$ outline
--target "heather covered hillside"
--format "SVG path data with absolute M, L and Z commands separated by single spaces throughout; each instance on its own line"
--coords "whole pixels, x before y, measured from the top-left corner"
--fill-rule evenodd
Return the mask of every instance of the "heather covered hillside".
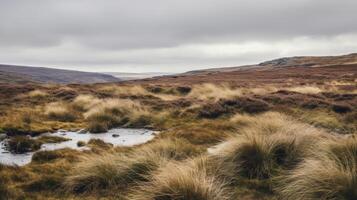
M 259 199 L 263 200 L 284 199 L 356 199 L 356 157 L 357 105 L 356 82 L 356 67 L 349 66 L 300 68 L 291 66 L 270 70 L 254 71 L 250 70 L 227 74 L 224 78 L 217 80 L 224 73 L 155 78 L 114 83 L 57 85 L 25 84 L 1 84 L 0 120 L 1 143 L 6 152 L 2 157 L 29 155 L 28 162 L 20 162 L 19 166 L 0 164 L 0 190 L 4 199 L 79 199 L 184 200 Z M 131 131 L 131 133 L 114 132 L 118 130 Z M 66 148 L 56 148 L 69 144 Z M 130 140 L 133 145 L 126 145 Z
M 28 82 L 51 83 L 63 84 L 76 83 L 93 83 L 112 82 L 116 82 L 120 81 L 120 79 L 110 75 L 105 74 L 85 72 L 70 70 L 65 70 L 49 68 L 39 67 L 18 66 L 12 65 L 0 65 L 0 82 L 11 83 L 15 83 L 19 82 L 21 83 Z

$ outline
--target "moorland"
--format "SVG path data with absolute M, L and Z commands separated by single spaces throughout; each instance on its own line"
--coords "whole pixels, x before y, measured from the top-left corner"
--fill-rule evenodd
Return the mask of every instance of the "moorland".
M 6 134 L 9 151 L 20 153 L 37 150 L 43 142 L 58 142 L 65 138 L 47 136 L 36 139 L 32 137 L 61 129 L 74 131 L 84 129 L 89 132 L 100 134 L 116 127 L 153 129 L 158 132 L 154 139 L 144 144 L 128 147 L 115 146 L 101 141 L 92 141 L 81 145 L 89 146 L 88 150 L 82 151 L 63 149 L 52 151 L 37 151 L 29 164 L 24 166 L 0 165 L 0 199 L 116 199 L 145 200 L 227 200 L 236 199 L 251 200 L 256 199 L 267 200 L 280 199 L 291 200 L 340 199 L 351 200 L 357 198 L 357 140 L 355 136 L 357 129 L 357 54 L 337 57 L 312 57 L 286 58 L 248 67 L 196 71 L 183 74 L 114 83 L 76 84 L 55 84 L 32 82 L 10 83 L 0 82 L 0 133 Z

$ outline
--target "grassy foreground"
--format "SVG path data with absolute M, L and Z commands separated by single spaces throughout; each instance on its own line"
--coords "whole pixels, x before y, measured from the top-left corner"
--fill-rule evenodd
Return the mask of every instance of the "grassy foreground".
M 110 84 L 59 86 L 54 85 L 20 86 L 21 92 L 16 93 L 19 89 L 8 90 L 7 97 L 1 100 L 0 108 L 5 111 L 0 115 L 0 131 L 11 137 L 14 151 L 33 151 L 41 144 L 41 140 L 34 142 L 23 135 L 39 135 L 44 132 L 60 129 L 85 129 L 93 133 L 105 132 L 111 128 L 118 127 L 149 128 L 161 131 L 156 138 L 148 143 L 132 147 L 114 147 L 101 141 L 92 141 L 86 144 L 91 149 L 81 152 L 69 149 L 36 152 L 30 164 L 22 167 L 0 165 L 0 199 L 90 199 L 161 200 L 298 199 L 314 200 L 321 199 L 357 199 L 357 140 L 354 135 L 357 129 L 356 91 L 339 89 L 331 83 L 322 85 L 287 86 L 270 85 L 247 87 L 241 87 L 225 84 L 218 85 L 206 84 L 181 86 L 171 85 L 142 85 L 134 84 L 118 85 Z M 56 142 L 61 138 L 42 138 L 42 142 Z

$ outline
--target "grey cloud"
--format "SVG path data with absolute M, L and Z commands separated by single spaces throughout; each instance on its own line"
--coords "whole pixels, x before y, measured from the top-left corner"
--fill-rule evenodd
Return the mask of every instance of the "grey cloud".
M 290 41 L 302 37 L 307 37 L 314 41 L 326 38 L 334 38 L 346 35 L 356 35 L 357 0 L 252 0 L 248 1 L 240 0 L 152 0 L 148 1 L 138 0 L 59 0 L 39 0 L 35 1 L 15 0 L 5 0 L 0 3 L 0 62 L 17 62 L 52 65 L 51 63 L 58 65 L 106 65 L 110 67 L 115 65 L 122 66 L 147 66 L 151 67 L 168 65 L 179 66 L 205 65 L 209 63 L 218 64 L 227 64 L 256 61 L 262 58 L 273 56 L 285 55 L 284 49 L 272 50 L 263 53 L 258 50 L 250 52 L 237 52 L 236 56 L 218 56 L 202 54 L 204 50 L 190 49 L 180 50 L 184 46 L 208 44 L 238 44 L 253 43 L 272 44 Z M 69 43 L 75 46 L 70 55 L 62 46 Z M 295 52 L 303 54 L 317 47 L 311 46 Z M 340 46 L 332 53 L 341 53 L 351 50 Z M 6 49 L 18 49 L 18 54 L 6 52 Z M 43 55 L 43 49 L 49 50 Z

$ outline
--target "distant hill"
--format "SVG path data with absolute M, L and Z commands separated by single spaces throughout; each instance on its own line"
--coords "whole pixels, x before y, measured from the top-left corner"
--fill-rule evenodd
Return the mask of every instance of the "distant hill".
M 162 76 L 171 75 L 172 73 L 153 72 L 139 73 L 135 73 L 117 72 L 104 72 L 104 74 L 108 74 L 118 78 L 122 80 L 133 80 L 144 79 L 149 78 Z
M 215 72 L 231 72 L 245 70 L 250 70 L 255 69 L 266 70 L 274 68 L 287 67 L 323 67 L 339 65 L 348 65 L 357 64 L 357 52 L 352 54 L 345 55 L 339 56 L 308 56 L 292 57 L 288 57 L 276 59 L 269 61 L 264 62 L 254 65 L 250 65 L 231 67 L 213 68 L 200 70 L 190 71 L 183 74 L 185 75 L 192 75 L 205 74 Z
M 25 83 L 29 82 L 50 83 L 68 84 L 71 83 L 94 83 L 117 82 L 122 80 L 111 75 L 98 73 L 84 72 L 71 70 L 53 69 L 54 68 L 36 67 L 21 66 L 11 65 L 0 65 L 0 82 L 11 83 Z
M 235 67 L 215 68 L 191 71 L 185 73 L 166 76 L 156 77 L 148 79 L 137 80 L 135 83 L 156 84 L 189 85 L 207 83 L 227 83 L 242 87 L 246 87 L 250 85 L 279 84 L 290 82 L 297 84 L 303 83 L 305 84 L 310 82 L 313 83 L 317 80 L 330 81 L 337 80 L 345 80 L 349 82 L 357 80 L 357 53 L 353 54 L 338 56 L 323 56 L 319 57 L 315 56 L 297 57 L 281 58 L 264 62 L 254 65 L 248 65 Z

